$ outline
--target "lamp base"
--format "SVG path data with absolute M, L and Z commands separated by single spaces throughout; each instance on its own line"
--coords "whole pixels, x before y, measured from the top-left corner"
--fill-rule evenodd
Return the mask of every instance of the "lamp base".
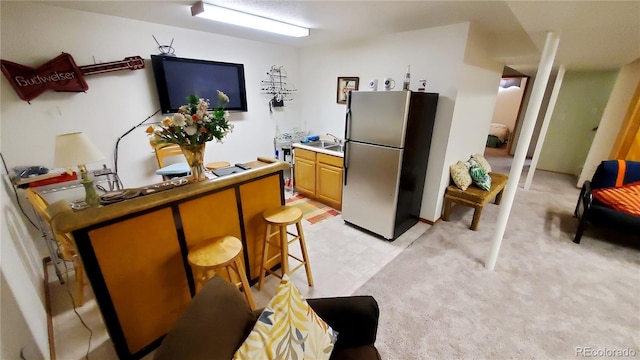
M 82 184 L 84 186 L 86 195 L 85 198 L 85 203 L 90 206 L 92 207 L 96 207 L 100 206 L 100 199 L 96 192 L 94 187 L 93 184 L 93 180 L 84 180 L 83 179 Z

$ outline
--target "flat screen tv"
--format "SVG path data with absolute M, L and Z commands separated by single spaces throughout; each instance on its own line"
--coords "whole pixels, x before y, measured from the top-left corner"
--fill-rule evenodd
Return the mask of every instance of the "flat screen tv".
M 179 107 L 186 104 L 186 96 L 194 94 L 201 98 L 210 99 L 210 107 L 215 107 L 217 103 L 217 89 L 228 95 L 229 99 L 226 110 L 247 112 L 246 90 L 243 64 L 230 63 L 165 56 L 151 55 L 152 65 L 162 113 L 165 114 L 177 112 Z

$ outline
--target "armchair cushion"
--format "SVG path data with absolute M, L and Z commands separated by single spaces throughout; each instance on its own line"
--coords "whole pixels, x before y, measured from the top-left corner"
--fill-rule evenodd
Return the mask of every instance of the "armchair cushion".
M 640 216 L 640 182 L 635 182 L 618 187 L 610 188 L 593 189 L 592 192 L 595 199 L 615 210 L 633 215 Z
M 343 349 L 343 350 L 332 355 L 331 360 L 356 360 L 369 359 L 382 360 L 376 348 L 372 344 L 363 346 L 352 348 Z
M 350 296 L 348 297 L 341 297 L 310 299 L 307 300 L 309 304 L 321 318 L 325 320 L 339 334 L 335 346 L 334 353 L 342 349 L 373 345 L 376 339 L 379 314 L 379 309 L 376 300 L 370 296 Z
M 256 318 L 241 292 L 234 286 L 228 283 L 220 277 L 215 276 L 206 283 L 163 340 L 162 344 L 155 354 L 154 359 L 174 360 L 179 359 L 200 360 L 231 359 L 254 325 Z

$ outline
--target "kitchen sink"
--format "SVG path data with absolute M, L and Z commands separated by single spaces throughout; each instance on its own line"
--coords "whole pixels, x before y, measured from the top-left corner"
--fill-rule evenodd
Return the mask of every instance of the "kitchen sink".
M 302 144 L 304 145 L 323 149 L 340 152 L 344 152 L 344 145 L 337 142 L 322 140 L 317 140 L 319 141 L 314 141 Z
M 335 144 L 337 145 L 333 145 L 324 147 L 324 149 L 329 150 L 341 152 L 344 152 L 344 146 L 340 144 Z
M 321 148 L 326 148 L 330 146 L 340 145 L 339 144 L 339 143 L 331 141 L 321 140 L 317 140 L 319 141 L 313 141 L 306 143 L 304 143 L 304 145 Z

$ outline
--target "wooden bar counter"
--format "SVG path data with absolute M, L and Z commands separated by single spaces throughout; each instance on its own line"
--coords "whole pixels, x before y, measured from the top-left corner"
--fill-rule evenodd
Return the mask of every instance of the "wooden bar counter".
M 155 349 L 178 317 L 189 304 L 195 293 L 194 280 L 187 260 L 188 248 L 210 238 L 228 235 L 242 239 L 247 277 L 252 281 L 258 279 L 265 227 L 261 214 L 267 208 L 284 204 L 283 171 L 290 167 L 287 163 L 278 161 L 271 163 L 256 161 L 245 164 L 252 169 L 238 173 L 135 198 L 106 206 L 62 213 L 55 217 L 52 225 L 57 231 L 72 233 L 108 330 L 120 359 L 138 359 Z M 268 266 L 277 266 L 279 261 L 275 250 L 269 257 L 274 259 Z

